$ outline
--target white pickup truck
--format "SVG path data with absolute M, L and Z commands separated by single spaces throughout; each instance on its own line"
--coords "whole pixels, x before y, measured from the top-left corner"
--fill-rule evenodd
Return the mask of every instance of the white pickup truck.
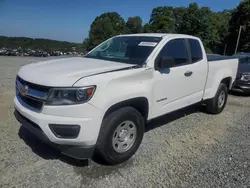
M 77 159 L 84 159 L 94 157 L 112 165 L 121 163 L 129 159 L 138 149 L 143 138 L 145 123 L 152 119 L 193 104 L 201 102 L 205 104 L 208 112 L 214 114 L 220 113 L 225 107 L 229 91 L 235 79 L 238 66 L 238 59 L 226 58 L 219 56 L 207 56 L 202 43 L 200 39 L 192 36 L 175 34 L 133 34 L 131 35 L 120 35 L 107 40 L 89 52 L 83 57 L 79 57 L 49 60 L 44 62 L 28 64 L 20 68 L 16 79 L 15 114 L 21 124 L 42 140 L 56 147 L 63 153 Z

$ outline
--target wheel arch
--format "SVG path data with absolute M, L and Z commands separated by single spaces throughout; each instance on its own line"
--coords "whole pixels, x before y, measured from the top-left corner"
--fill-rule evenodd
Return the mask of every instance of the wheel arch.
M 110 114 L 116 110 L 120 109 L 120 108 L 129 106 L 134 108 L 143 116 L 145 120 L 147 120 L 149 113 L 149 103 L 147 98 L 145 97 L 137 97 L 135 98 L 134 98 L 122 101 L 115 104 L 108 108 L 104 115 L 104 118 L 108 116 Z
M 232 77 L 226 77 L 222 79 L 220 83 L 224 83 L 230 91 L 231 88 L 232 86 Z

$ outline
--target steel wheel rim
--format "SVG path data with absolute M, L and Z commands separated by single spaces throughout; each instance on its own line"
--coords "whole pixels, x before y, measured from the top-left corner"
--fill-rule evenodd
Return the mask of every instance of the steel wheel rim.
M 225 102 L 225 100 L 226 96 L 224 91 L 222 91 L 219 96 L 218 101 L 218 107 L 221 108 L 222 108 Z
M 114 150 L 119 153 L 123 153 L 127 151 L 134 145 L 137 135 L 137 128 L 135 124 L 131 121 L 125 121 L 120 124 L 119 124 L 113 134 L 112 141 L 112 145 Z

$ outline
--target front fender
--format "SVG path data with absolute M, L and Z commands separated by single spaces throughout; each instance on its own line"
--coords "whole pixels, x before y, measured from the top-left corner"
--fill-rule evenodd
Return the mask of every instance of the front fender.
M 85 78 L 78 81 L 74 86 L 78 86 L 97 85 L 96 90 L 91 100 L 87 102 L 103 111 L 103 116 L 107 110 L 112 106 L 120 102 L 135 98 L 143 97 L 147 99 L 148 101 L 149 110 L 148 114 L 150 117 L 152 107 L 152 103 L 153 95 L 152 97 L 153 89 L 153 69 L 140 68 L 138 69 L 133 69 L 97 75 Z
M 152 87 L 147 87 L 147 85 L 143 83 L 137 83 L 139 82 L 133 83 L 120 83 L 116 82 L 118 83 L 111 83 L 107 85 L 106 86 L 106 87 L 99 88 L 100 90 L 98 94 L 96 95 L 95 100 L 91 100 L 90 103 L 95 106 L 101 109 L 104 113 L 112 106 L 123 101 L 130 100 L 128 99 L 140 98 L 145 97 L 148 101 L 148 105 L 150 110 L 152 105 L 152 103 L 151 98 L 152 100 L 152 90 L 149 89 Z M 149 110 L 148 114 L 150 117 L 151 111 L 150 112 Z

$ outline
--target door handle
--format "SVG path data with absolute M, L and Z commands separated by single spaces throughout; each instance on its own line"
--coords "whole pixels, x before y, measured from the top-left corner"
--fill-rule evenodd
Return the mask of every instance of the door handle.
M 194 73 L 192 71 L 188 71 L 183 74 L 187 77 L 188 77 L 192 75 Z

